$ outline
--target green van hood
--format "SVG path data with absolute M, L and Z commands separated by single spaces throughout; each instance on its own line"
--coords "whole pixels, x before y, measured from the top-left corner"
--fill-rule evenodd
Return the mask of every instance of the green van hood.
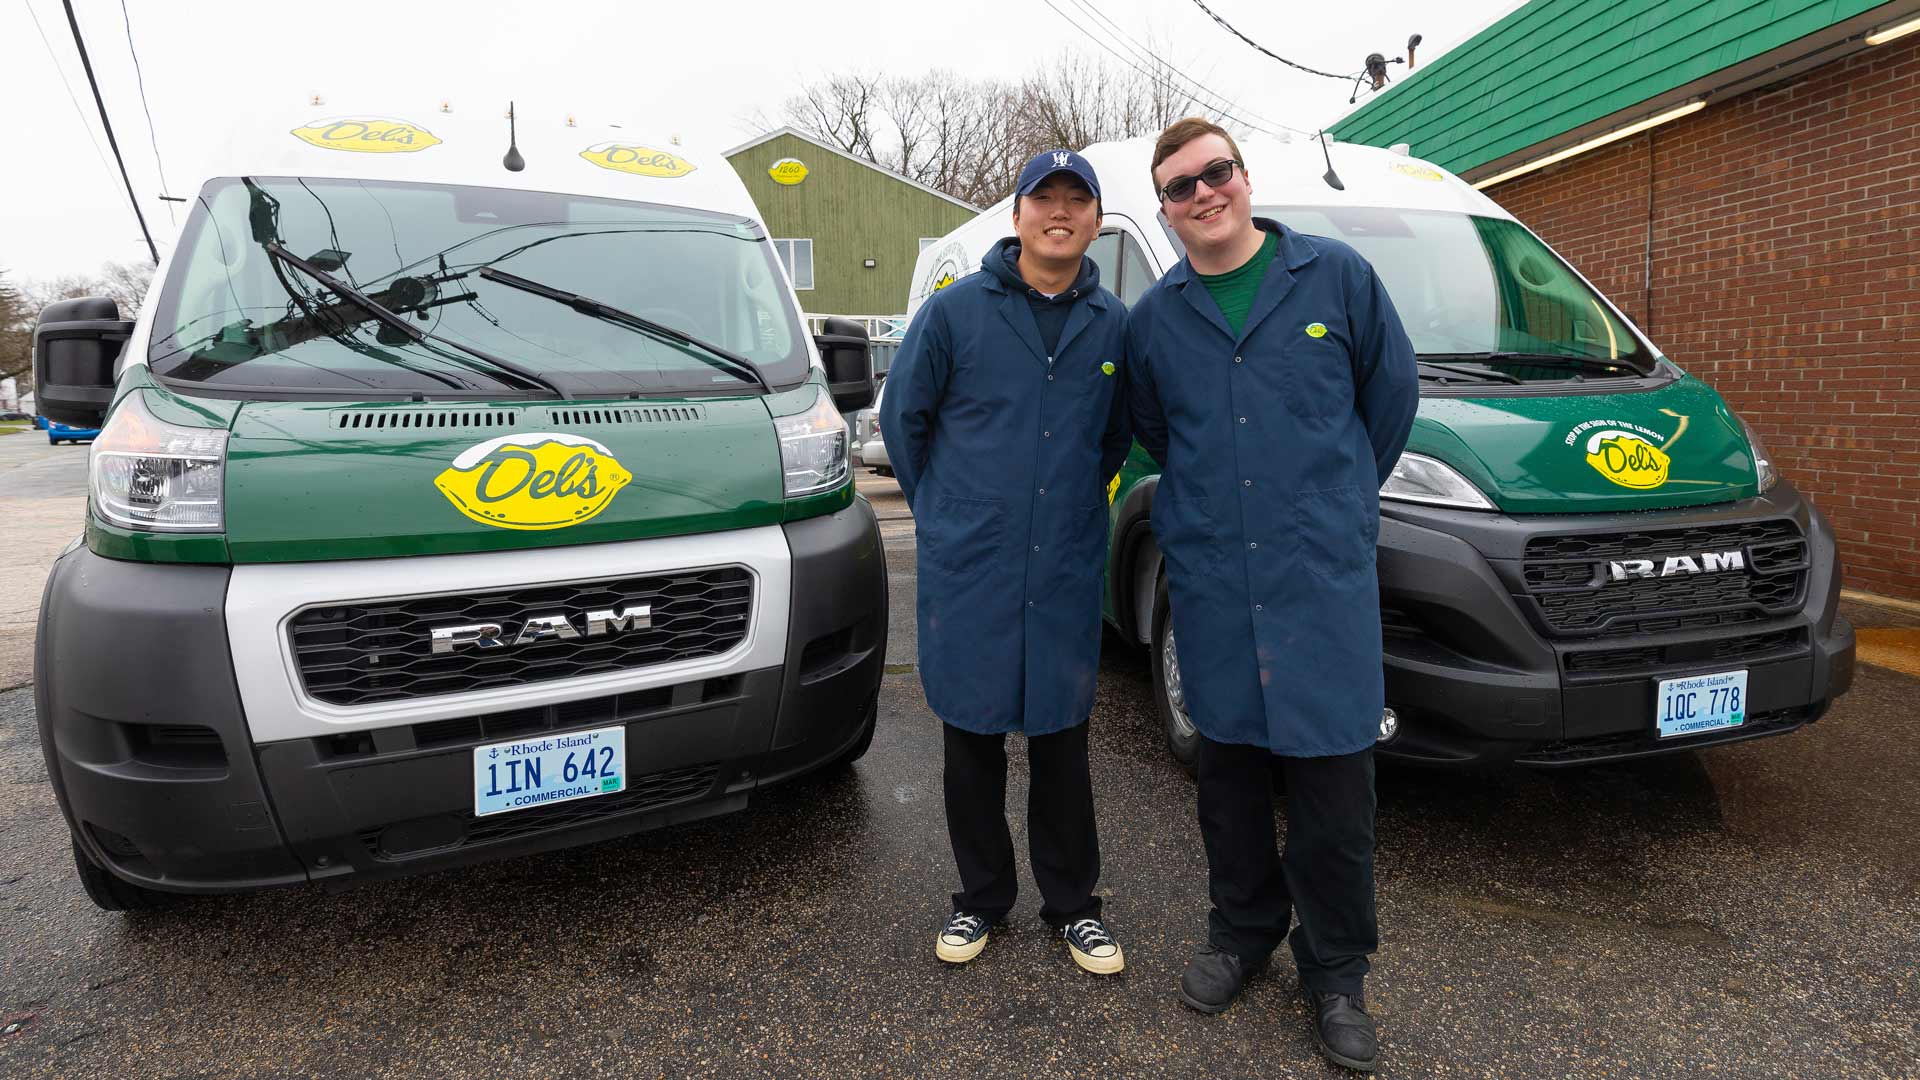
M 1758 485 L 1752 455 L 1741 424 L 1713 389 L 1689 376 L 1656 390 L 1627 393 L 1470 398 L 1423 398 L 1407 450 L 1442 459 L 1476 484 L 1502 511 L 1516 514 L 1645 510 L 1723 502 L 1757 495 Z
M 226 538 L 232 562 L 281 562 L 507 550 L 614 541 L 776 524 L 783 520 L 782 466 L 772 417 L 807 407 L 818 390 L 812 381 L 771 397 L 491 403 L 397 403 L 247 402 L 232 420 L 225 483 Z

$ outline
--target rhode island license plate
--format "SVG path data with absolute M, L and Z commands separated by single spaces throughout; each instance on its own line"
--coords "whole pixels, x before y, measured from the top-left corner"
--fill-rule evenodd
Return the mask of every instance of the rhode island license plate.
M 1747 670 L 1735 671 L 1662 680 L 1657 683 L 1656 712 L 1658 733 L 1661 738 L 1690 735 L 1740 726 L 1746 718 Z
M 473 751 L 475 814 L 480 816 L 551 805 L 625 790 L 624 726 L 585 731 L 553 734 L 478 747 Z

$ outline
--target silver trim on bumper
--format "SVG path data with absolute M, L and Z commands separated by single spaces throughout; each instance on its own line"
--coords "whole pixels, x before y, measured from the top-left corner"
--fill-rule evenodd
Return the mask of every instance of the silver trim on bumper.
M 309 563 L 234 566 L 226 601 L 228 642 L 248 726 L 256 743 L 351 732 L 556 703 L 765 668 L 784 663 L 791 591 L 791 557 L 782 528 L 769 527 L 627 542 L 521 551 Z M 504 588 L 734 565 L 747 566 L 755 580 L 747 633 L 741 644 L 721 655 L 637 669 L 465 693 L 356 706 L 333 705 L 310 697 L 302 687 L 286 624 L 298 610 L 317 604 Z

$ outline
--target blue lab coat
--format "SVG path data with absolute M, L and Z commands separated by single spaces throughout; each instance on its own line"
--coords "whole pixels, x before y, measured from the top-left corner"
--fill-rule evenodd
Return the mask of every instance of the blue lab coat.
M 916 526 L 919 669 L 930 707 L 943 721 L 969 732 L 1047 734 L 1076 726 L 1090 714 L 1099 662 L 1102 581 L 1108 520 L 1106 486 L 1130 447 L 1125 406 L 1125 306 L 1098 283 L 1098 269 L 1089 259 L 1065 301 L 1072 305 L 1052 356 L 1046 349 L 1023 282 L 1015 270 L 1018 242 L 1006 237 L 984 256 L 981 269 L 934 294 L 917 314 L 889 371 L 879 420 L 883 438 Z
M 1280 245 L 1237 336 L 1185 258 L 1135 304 L 1129 326 L 1130 401 L 1136 437 L 1164 469 L 1151 509 L 1154 531 L 1165 560 L 1183 691 L 1196 728 L 1215 741 L 1264 747 L 1279 755 L 1307 757 L 1353 753 L 1374 743 L 1384 701 L 1375 545 L 1378 533 L 1378 492 L 1405 445 L 1419 401 L 1414 350 L 1378 277 L 1364 258 L 1339 241 L 1298 233 L 1257 217 L 1259 228 L 1280 234 Z

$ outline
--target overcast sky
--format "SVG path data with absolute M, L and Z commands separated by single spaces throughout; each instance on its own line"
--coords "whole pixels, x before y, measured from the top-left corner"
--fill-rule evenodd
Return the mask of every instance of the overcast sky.
M 76 0 L 74 5 L 132 183 L 164 254 L 175 232 L 155 161 L 189 159 L 192 140 L 234 127 L 235 102 L 303 111 L 312 93 L 372 100 L 385 91 L 498 108 L 510 97 L 570 110 L 584 126 L 604 122 L 686 133 L 729 146 L 759 133 L 747 119 L 758 108 L 771 114 L 798 83 L 848 67 L 905 75 L 945 66 L 971 76 L 1017 78 L 1076 50 L 1112 61 L 1102 46 L 1127 52 L 1114 27 L 1142 43 L 1152 36 L 1180 69 L 1247 112 L 1295 128 L 1318 129 L 1346 112 L 1350 86 L 1288 70 L 1227 33 L 1188 0 L 975 0 L 965 5 L 868 0 L 642 3 L 382 0 L 295 4 L 265 0 L 130 0 Z M 105 260 L 144 260 L 147 253 L 108 149 L 60 0 L 0 0 L 0 88 L 9 113 L 0 170 L 0 268 L 14 281 L 94 270 Z M 1355 71 L 1369 51 L 1398 57 L 1410 32 L 1425 37 L 1416 58 L 1422 67 L 1519 4 L 1516 0 L 1454 0 L 1450 3 L 1206 0 L 1211 9 L 1272 52 L 1327 71 Z M 127 40 L 130 20 L 152 118 L 150 137 Z M 168 170 L 175 195 L 192 183 Z

